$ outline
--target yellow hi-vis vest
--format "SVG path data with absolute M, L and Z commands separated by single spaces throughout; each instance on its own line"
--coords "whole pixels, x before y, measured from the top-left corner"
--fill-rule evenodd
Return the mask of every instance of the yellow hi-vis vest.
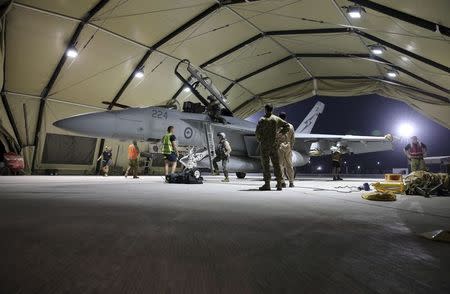
M 173 152 L 173 148 L 172 143 L 170 140 L 170 138 L 172 135 L 171 133 L 167 133 L 162 139 L 163 146 L 162 149 L 162 153 L 165 154 L 171 154 Z

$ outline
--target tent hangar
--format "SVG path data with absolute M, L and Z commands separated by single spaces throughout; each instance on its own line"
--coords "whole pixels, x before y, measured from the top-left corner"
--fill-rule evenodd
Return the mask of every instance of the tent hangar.
M 230 109 L 239 117 L 246 117 L 258 111 L 267 102 L 280 106 L 319 95 L 342 97 L 369 94 L 377 94 L 402 101 L 444 126 L 450 129 L 450 17 L 450 2 L 445 0 L 426 1 L 348 0 L 217 0 L 86 0 L 74 1 L 28 0 L 4 1 L 0 2 L 1 29 L 2 81 L 0 116 L 2 145 L 21 150 L 29 168 L 36 171 L 54 168 L 88 172 L 95 167 L 95 160 L 104 143 L 112 146 L 119 159 L 125 158 L 126 143 L 108 140 L 86 139 L 54 127 L 52 122 L 75 114 L 116 109 L 125 106 L 135 107 L 167 104 L 180 105 L 187 100 L 194 99 L 173 73 L 178 61 L 185 59 L 205 70 L 218 88 L 226 94 Z M 45 146 L 50 141 L 60 149 L 77 148 L 79 156 L 60 155 Z

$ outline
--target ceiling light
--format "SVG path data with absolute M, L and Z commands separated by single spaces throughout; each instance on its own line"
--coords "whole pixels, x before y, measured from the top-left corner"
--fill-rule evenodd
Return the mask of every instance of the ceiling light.
M 386 51 L 386 47 L 383 46 L 378 44 L 373 44 L 375 45 L 369 45 L 368 48 L 370 49 L 371 53 L 375 55 L 379 55 L 383 54 L 384 51 Z
M 365 12 L 364 8 L 363 8 L 359 6 L 350 6 L 348 7 L 347 8 L 347 14 L 352 18 L 357 19 L 361 18 L 363 12 Z
M 190 88 L 188 87 L 186 87 L 182 90 L 185 92 L 191 92 Z
M 401 55 L 401 60 L 405 62 L 409 61 L 408 57 L 402 56 Z
M 135 72 L 135 77 L 141 79 L 144 77 L 144 69 L 142 68 L 138 70 Z
M 387 76 L 390 78 L 396 78 L 398 76 L 398 72 L 395 70 L 391 69 L 387 71 Z
M 67 57 L 72 58 L 76 58 L 78 56 L 78 52 L 76 48 L 77 47 L 72 46 L 71 47 L 67 49 L 66 53 Z

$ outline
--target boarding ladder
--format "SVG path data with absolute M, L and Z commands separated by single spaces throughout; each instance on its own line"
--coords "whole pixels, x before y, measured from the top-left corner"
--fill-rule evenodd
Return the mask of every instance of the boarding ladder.
M 207 149 L 209 157 L 211 174 L 214 170 L 213 165 L 213 158 L 215 157 L 215 153 L 214 136 L 213 129 L 211 123 L 207 122 L 203 124 L 205 125 L 204 126 L 206 135 Z

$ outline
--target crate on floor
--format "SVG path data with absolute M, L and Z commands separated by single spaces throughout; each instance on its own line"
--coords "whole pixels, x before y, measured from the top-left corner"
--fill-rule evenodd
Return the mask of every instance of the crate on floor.
M 385 174 L 385 181 L 394 182 L 403 182 L 403 176 L 400 174 Z

